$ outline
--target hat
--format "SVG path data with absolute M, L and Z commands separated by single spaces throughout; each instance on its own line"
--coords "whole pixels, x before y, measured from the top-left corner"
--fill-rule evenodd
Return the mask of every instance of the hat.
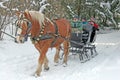
M 82 19 L 86 20 L 86 17 L 82 17 Z
M 82 18 L 82 21 L 86 21 L 86 18 Z
M 76 18 L 78 19 L 80 18 L 76 15 L 72 18 Z
M 91 17 L 90 20 L 95 21 L 94 17 Z

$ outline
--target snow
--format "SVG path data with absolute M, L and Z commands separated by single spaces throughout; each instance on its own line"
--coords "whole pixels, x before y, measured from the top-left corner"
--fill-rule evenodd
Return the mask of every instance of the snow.
M 50 6 L 50 4 L 45 2 L 47 2 L 47 0 L 42 0 L 40 3 L 41 6 L 39 12 L 43 12 L 46 8 L 48 6 Z
M 7 7 L 3 5 L 3 3 L 8 1 L 10 0 L 4 0 L 0 1 L 0 7 L 4 8 L 8 8 Z
M 4 8 L 8 8 L 2 4 L 5 2 L 0 2 L 0 7 Z
M 49 49 L 49 50 L 47 54 L 49 60 L 49 64 L 50 70 L 48 71 L 42 71 L 41 76 L 36 78 L 37 77 L 33 76 L 35 69 L 36 71 L 37 64 L 37 60 L 39 56 L 39 55 L 38 51 L 34 48 L 33 44 L 29 41 L 23 44 L 16 44 L 12 39 L 5 37 L 7 38 L 3 41 L 0 41 L 0 80 L 120 80 L 119 73 L 120 75 L 120 46 L 120 31 L 113 31 L 110 33 L 103 34 L 99 34 L 98 33 L 96 42 L 95 42 L 98 54 L 96 57 L 85 63 L 80 63 L 80 61 L 78 55 L 72 55 L 70 54 L 68 58 L 68 63 L 67 67 L 63 67 L 62 62 L 62 60 L 60 60 L 60 62 L 58 66 L 54 66 L 53 59 L 55 53 L 55 49 Z
M 104 17 L 105 17 L 105 14 L 99 10 L 98 9 L 94 10 L 96 11 Z
M 51 5 L 47 3 L 48 4 L 43 5 L 40 9 L 39 12 L 42 12 L 47 8 L 45 7 Z
M 105 3 L 106 2 L 101 2 L 100 7 L 105 8 L 103 7 L 108 7 L 106 8 L 111 9 L 111 6 L 109 2 Z M 116 0 L 114 0 L 114 1 L 115 1 Z

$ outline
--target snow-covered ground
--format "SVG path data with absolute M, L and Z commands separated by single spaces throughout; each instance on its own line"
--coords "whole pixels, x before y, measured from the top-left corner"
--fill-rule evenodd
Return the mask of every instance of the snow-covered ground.
M 55 49 L 49 49 L 48 53 L 47 54 L 49 60 L 49 64 L 50 70 L 46 72 L 46 71 L 43 70 L 40 77 L 35 78 L 37 77 L 32 76 L 37 66 L 37 61 L 39 54 L 30 41 L 29 41 L 24 44 L 17 44 L 12 41 L 14 40 L 7 39 L 3 41 L 0 41 L 0 80 L 120 80 L 120 39 L 120 31 L 115 31 L 110 33 L 104 34 L 98 34 L 97 36 L 96 45 L 98 54 L 96 57 L 85 63 L 80 63 L 79 57 L 76 55 L 77 56 L 72 56 L 74 55 L 68 57 L 68 66 L 64 68 L 62 64 L 60 64 L 58 66 L 54 66 L 53 59 L 55 53 Z M 61 62 L 62 63 L 62 60 Z

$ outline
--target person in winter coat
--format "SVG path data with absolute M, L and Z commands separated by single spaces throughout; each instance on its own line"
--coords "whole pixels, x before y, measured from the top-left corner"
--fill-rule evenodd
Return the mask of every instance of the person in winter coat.
M 92 17 L 89 22 L 89 25 L 90 23 L 93 27 L 93 30 L 91 34 L 90 42 L 93 42 L 93 40 L 96 34 L 96 31 L 99 31 L 99 27 L 97 23 L 96 23 L 94 18 Z
M 75 29 L 76 28 L 80 27 L 80 23 L 79 25 L 80 22 L 78 17 L 76 16 L 73 18 L 72 25 Z
M 72 32 L 76 32 L 81 33 L 82 32 L 81 21 L 80 21 L 78 16 L 74 16 L 72 22 L 71 20 Z
M 92 31 L 92 27 L 93 29 L 92 25 L 90 25 L 88 21 L 84 18 L 82 18 L 81 27 L 82 25 L 83 30 L 84 30 L 88 32 Z
M 92 17 L 89 22 L 89 25 L 90 23 L 93 27 L 93 29 L 98 30 L 99 30 L 99 27 L 97 23 L 96 23 L 94 18 Z
M 82 39 L 83 43 L 90 42 L 90 38 L 93 27 L 94 26 L 90 25 L 88 21 L 84 18 L 82 18 L 81 27 L 82 25 L 83 30 L 82 35 Z

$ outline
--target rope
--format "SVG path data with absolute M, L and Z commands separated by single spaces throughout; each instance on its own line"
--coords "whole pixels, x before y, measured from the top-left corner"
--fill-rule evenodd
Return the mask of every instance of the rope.
M 1 32 L 14 39 L 17 39 L 15 37 L 1 30 L 0 31 Z

